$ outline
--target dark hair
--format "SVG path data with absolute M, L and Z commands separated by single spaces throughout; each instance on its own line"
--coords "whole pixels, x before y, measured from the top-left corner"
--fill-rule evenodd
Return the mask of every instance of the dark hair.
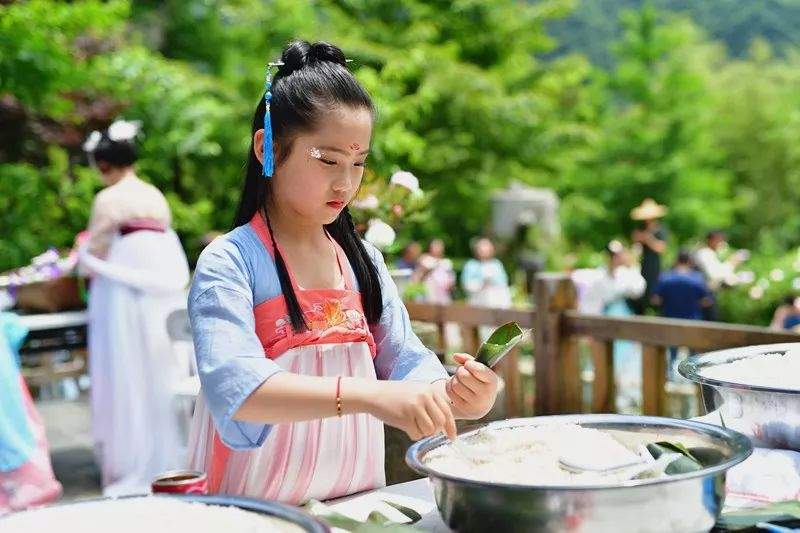
M 133 165 L 138 158 L 138 154 L 137 149 L 133 140 L 127 141 L 114 141 L 109 138 L 107 131 L 103 131 L 99 142 L 91 155 L 97 163 L 104 162 L 115 167 L 125 167 Z
M 709 231 L 706 236 L 706 240 L 711 240 L 711 239 L 716 237 L 720 238 L 725 239 L 726 235 L 725 231 L 721 229 L 714 229 L 710 231 Z
M 678 252 L 676 260 L 676 264 L 685 265 L 691 265 L 693 262 L 691 254 L 688 250 L 682 249 Z
M 321 42 L 293 41 L 284 48 L 281 57 L 282 63 L 272 81 L 270 115 L 273 137 L 276 148 L 276 167 L 290 154 L 293 139 L 299 134 L 313 130 L 322 115 L 337 107 L 366 108 L 374 115 L 374 107 L 368 94 L 347 69 L 345 57 L 341 49 L 329 43 Z M 382 295 L 378 271 L 355 228 L 349 210 L 346 206 L 335 221 L 324 227 L 343 249 L 352 267 L 358 283 L 365 315 L 369 324 L 377 323 L 382 312 Z M 267 226 L 272 232 L 267 206 L 272 197 L 271 178 L 264 178 L 262 166 L 255 154 L 251 140 L 243 190 L 234 222 L 235 227 L 248 223 L 259 210 L 263 210 Z M 294 332 L 299 332 L 308 329 L 288 274 L 286 264 L 273 240 L 273 250 L 278 275 Z M 264 126 L 265 104 L 263 94 L 256 108 L 252 123 L 252 135 Z

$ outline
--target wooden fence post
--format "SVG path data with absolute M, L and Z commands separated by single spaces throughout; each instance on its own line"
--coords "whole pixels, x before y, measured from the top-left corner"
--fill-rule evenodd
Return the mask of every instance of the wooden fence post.
M 613 341 L 598 341 L 590 339 L 592 354 L 594 365 L 594 382 L 592 386 L 592 411 L 595 413 L 616 413 L 614 368 L 613 353 Z
M 666 409 L 666 393 L 665 388 L 667 367 L 666 358 L 666 348 L 662 346 L 644 345 L 642 349 L 642 414 L 656 416 L 664 416 Z
M 536 276 L 534 292 L 536 312 L 534 335 L 535 381 L 535 415 L 541 415 L 581 411 L 581 387 L 577 348 L 574 336 L 563 334 L 563 312 L 576 308 L 576 298 L 575 287 L 568 275 L 561 273 L 543 273 Z

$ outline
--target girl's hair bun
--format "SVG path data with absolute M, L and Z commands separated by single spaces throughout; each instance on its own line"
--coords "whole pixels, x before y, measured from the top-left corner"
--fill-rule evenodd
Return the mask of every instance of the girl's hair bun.
M 335 45 L 321 41 L 311 44 L 308 54 L 309 61 L 323 61 L 335 63 L 346 67 L 346 59 L 342 50 Z
M 307 66 L 322 62 L 328 62 L 346 66 L 345 56 L 341 49 L 334 45 L 326 42 L 320 41 L 313 44 L 303 40 L 296 40 L 289 43 L 284 49 L 281 56 L 281 61 L 283 64 L 278 70 L 278 75 L 284 77 Z

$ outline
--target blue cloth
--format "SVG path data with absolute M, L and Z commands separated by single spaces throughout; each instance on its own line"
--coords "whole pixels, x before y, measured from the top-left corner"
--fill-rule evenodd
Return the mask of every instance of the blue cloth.
M 627 387 L 628 385 L 640 382 L 642 373 L 641 344 L 631 341 L 622 339 L 613 341 L 613 359 L 615 372 L 620 378 L 623 387 L 619 389 L 623 397 L 629 397 L 638 403 L 641 399 L 641 390 L 637 387 Z M 632 310 L 623 298 L 612 302 L 605 307 L 604 314 L 610 316 L 624 317 L 633 315 Z
M 789 330 L 793 329 L 800 324 L 800 315 L 794 314 L 789 316 L 784 320 L 783 324 L 783 328 Z
M 477 259 L 470 259 L 464 265 L 461 276 L 461 281 L 462 285 L 467 292 L 471 294 L 482 290 L 485 282 L 489 282 L 492 286 L 499 287 L 508 287 L 508 277 L 502 263 L 499 259 L 495 258 L 487 261 L 481 261 Z
M 17 352 L 27 334 L 25 327 L 20 324 L 17 316 L 11 313 L 0 313 L 0 399 L 0 467 L 0 471 L 12 471 L 20 467 L 26 462 L 35 448 L 35 438 L 29 424 L 21 384 L 20 370 Z
M 253 307 L 282 293 L 273 259 L 248 223 L 213 241 L 203 252 L 198 261 L 190 292 L 188 305 L 200 378 L 205 398 L 222 441 L 232 449 L 247 449 L 261 446 L 270 429 L 269 425 L 237 421 L 232 418 L 247 397 L 266 380 L 282 370 L 275 362 L 267 358 L 255 332 Z M 380 274 L 383 299 L 383 311 L 379 323 L 371 328 L 376 343 L 377 355 L 374 361 L 378 378 L 386 380 L 415 380 L 431 382 L 448 376 L 434 353 L 425 347 L 413 333 L 408 315 L 381 255 L 372 245 L 365 243 Z
M 702 300 L 712 296 L 701 274 L 695 271 L 686 272 L 675 270 L 671 270 L 661 275 L 653 293 L 661 298 L 661 313 L 663 317 L 698 320 L 702 319 Z
M 398 269 L 408 269 L 415 270 L 416 268 L 416 264 L 412 262 L 407 261 L 401 258 L 396 261 L 395 266 Z

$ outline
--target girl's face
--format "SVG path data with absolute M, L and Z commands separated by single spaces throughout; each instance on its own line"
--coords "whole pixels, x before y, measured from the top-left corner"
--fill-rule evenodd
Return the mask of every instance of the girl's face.
M 492 259 L 494 257 L 495 251 L 493 243 L 487 239 L 481 239 L 476 243 L 475 250 L 475 254 L 478 259 L 484 261 Z
M 432 256 L 440 258 L 444 257 L 445 247 L 443 241 L 438 239 L 434 239 L 429 246 L 429 252 Z
M 361 182 L 370 145 L 372 126 L 372 116 L 368 109 L 360 108 L 339 107 L 325 114 L 312 132 L 303 133 L 294 138 L 288 157 L 282 160 L 275 170 L 272 186 L 272 199 L 281 211 L 315 225 L 324 225 L 333 222 L 357 192 Z M 259 130 L 254 136 L 254 148 L 260 161 L 262 152 L 263 130 Z

